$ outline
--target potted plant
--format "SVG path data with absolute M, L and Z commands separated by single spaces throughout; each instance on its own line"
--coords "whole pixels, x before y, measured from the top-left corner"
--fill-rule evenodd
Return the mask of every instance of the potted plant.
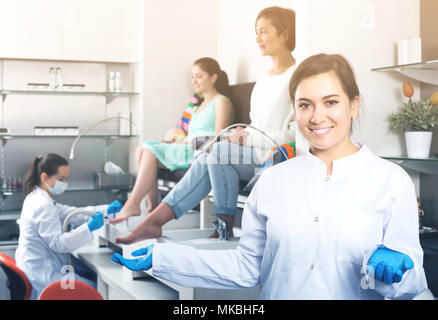
M 408 81 L 403 84 L 403 93 L 409 100 L 398 113 L 393 113 L 388 117 L 391 129 L 405 132 L 405 138 L 408 157 L 413 158 L 428 158 L 430 153 L 430 149 L 433 131 L 438 129 L 438 106 L 438 91 L 433 94 L 430 99 L 415 101 L 413 102 L 411 98 L 414 94 L 414 90 L 412 86 Z

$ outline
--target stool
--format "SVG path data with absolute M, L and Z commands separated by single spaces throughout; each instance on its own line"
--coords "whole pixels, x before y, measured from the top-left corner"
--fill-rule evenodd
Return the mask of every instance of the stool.
M 62 281 L 58 281 L 48 285 L 44 288 L 39 297 L 38 300 L 103 300 L 103 298 L 99 292 L 89 285 L 83 282 L 74 280 L 68 282 L 68 288 L 63 288 Z
M 11 300 L 29 300 L 32 292 L 32 287 L 27 277 L 23 271 L 19 268 L 16 265 L 15 259 L 12 258 L 7 255 L 0 253 L 0 266 L 4 271 L 8 279 L 8 286 L 10 290 L 11 294 Z

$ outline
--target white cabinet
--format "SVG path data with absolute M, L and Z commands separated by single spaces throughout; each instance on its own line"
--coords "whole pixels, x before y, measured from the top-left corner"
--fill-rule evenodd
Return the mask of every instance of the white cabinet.
M 0 11 L 0 37 L 2 41 L 0 48 L 0 58 L 91 61 L 126 62 L 137 62 L 139 58 L 141 19 L 141 0 L 132 0 L 126 1 L 112 0 L 2 0 Z
M 60 10 L 60 2 L 51 0 L 2 0 L 0 10 L 0 37 L 2 45 L 0 47 L 0 56 L 4 58 L 43 59 L 62 59 L 62 42 L 63 38 L 60 26 L 60 18 L 58 14 Z
M 136 0 L 123 1 L 117 0 L 73 0 L 63 7 L 64 23 L 64 39 L 63 43 L 64 59 L 69 60 L 106 61 L 129 62 L 136 62 L 139 58 L 140 11 L 140 1 Z

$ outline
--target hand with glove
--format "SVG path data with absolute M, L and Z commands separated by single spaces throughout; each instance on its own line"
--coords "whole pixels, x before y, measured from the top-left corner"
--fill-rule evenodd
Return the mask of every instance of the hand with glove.
M 403 276 L 406 271 L 414 267 L 414 263 L 411 258 L 407 255 L 403 253 L 389 249 L 385 247 L 381 247 L 375 251 L 369 259 L 368 264 L 374 271 L 374 275 L 376 280 L 389 284 L 397 283 L 401 281 Z
M 88 222 L 88 226 L 91 232 L 100 228 L 104 225 L 104 220 L 103 215 L 101 212 L 97 212 L 94 216 L 90 217 L 89 221 Z
M 123 206 L 121 202 L 117 200 L 115 200 L 110 204 L 108 205 L 107 210 L 107 214 L 113 214 L 117 213 L 121 210 Z
M 144 248 L 136 250 L 137 251 L 132 252 L 132 256 L 136 257 L 143 256 L 135 259 L 127 259 L 118 253 L 113 254 L 111 257 L 112 260 L 120 264 L 125 266 L 129 269 L 134 271 L 149 270 L 152 266 L 152 254 L 154 243 Z

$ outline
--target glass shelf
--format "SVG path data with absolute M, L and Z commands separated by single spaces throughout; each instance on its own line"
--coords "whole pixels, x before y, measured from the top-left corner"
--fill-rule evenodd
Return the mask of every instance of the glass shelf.
M 7 210 L 3 211 L 0 211 L 0 221 L 3 221 L 16 220 L 20 218 L 21 212 L 20 210 Z
M 434 85 L 438 85 L 438 60 L 430 60 L 423 62 L 410 64 L 390 66 L 371 69 L 371 71 L 386 72 L 398 72 L 416 80 Z
M 413 158 L 401 157 L 381 157 L 384 159 L 391 161 L 400 165 L 406 168 L 423 173 L 434 175 L 438 175 L 438 158 L 417 159 Z
M 4 139 L 25 138 L 74 138 L 72 139 L 77 138 L 77 135 L 28 135 L 22 134 L 24 135 L 18 134 L 0 134 L 0 139 Z M 83 138 L 108 138 L 112 139 L 127 138 L 140 137 L 137 135 L 119 135 L 113 134 L 115 135 L 107 134 L 104 134 L 100 135 L 85 135 L 81 136 L 81 140 Z
M 101 96 L 105 97 L 107 104 L 111 102 L 114 98 L 121 97 L 127 97 L 136 96 L 140 94 L 136 92 L 107 92 L 95 91 L 69 90 L 65 91 L 45 90 L 31 90 L 1 89 L 0 92 L 3 103 L 9 94 L 13 94 L 36 95 L 70 95 L 93 96 Z
M 107 187 L 85 186 L 71 186 L 64 192 L 76 192 L 97 191 L 130 191 L 132 188 L 132 186 L 115 186 Z M 6 189 L 0 188 L 0 194 L 2 194 L 5 196 L 10 196 L 16 194 L 22 194 L 24 190 L 20 189 L 12 189 L 10 188 Z
M 136 92 L 112 92 L 90 91 L 84 91 L 80 90 L 74 91 L 65 91 L 43 90 L 29 90 L 1 89 L 0 94 L 4 95 L 13 94 L 30 94 L 45 95 L 49 94 L 54 95 L 80 95 L 115 96 L 129 96 L 140 95 Z

